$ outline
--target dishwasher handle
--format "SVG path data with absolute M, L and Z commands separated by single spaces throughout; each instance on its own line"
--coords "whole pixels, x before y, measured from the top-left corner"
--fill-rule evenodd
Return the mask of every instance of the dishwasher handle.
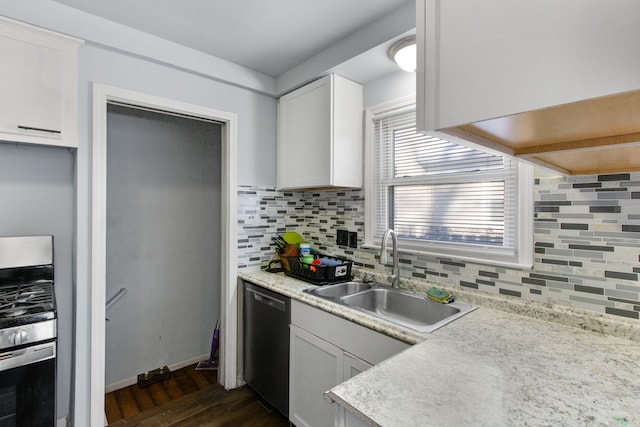
M 246 289 L 252 296 L 255 301 L 262 303 L 280 311 L 285 312 L 286 310 L 286 304 L 285 302 L 260 292 L 253 289 Z

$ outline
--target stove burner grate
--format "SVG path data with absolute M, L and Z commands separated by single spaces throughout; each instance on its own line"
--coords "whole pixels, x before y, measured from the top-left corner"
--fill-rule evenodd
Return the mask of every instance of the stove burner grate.
M 5 318 L 12 318 L 27 314 L 38 313 L 53 310 L 54 308 L 53 286 L 51 280 L 31 283 L 5 286 L 0 287 L 0 319 Z

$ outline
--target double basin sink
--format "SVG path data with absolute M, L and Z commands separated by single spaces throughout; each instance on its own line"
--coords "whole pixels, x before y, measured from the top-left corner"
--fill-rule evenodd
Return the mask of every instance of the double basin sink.
M 415 293 L 377 283 L 367 283 L 351 281 L 342 283 L 307 289 L 304 292 L 369 314 L 376 317 L 422 333 L 431 332 L 475 309 L 473 306 L 455 301 L 448 304 L 443 304 L 426 298 L 425 293 Z

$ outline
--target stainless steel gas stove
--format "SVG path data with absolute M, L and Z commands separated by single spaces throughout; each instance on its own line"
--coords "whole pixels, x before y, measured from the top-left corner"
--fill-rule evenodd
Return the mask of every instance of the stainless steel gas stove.
M 54 290 L 53 236 L 29 236 L 25 237 L 0 237 L 0 426 L 50 426 L 55 424 L 56 350 L 56 323 L 57 317 Z

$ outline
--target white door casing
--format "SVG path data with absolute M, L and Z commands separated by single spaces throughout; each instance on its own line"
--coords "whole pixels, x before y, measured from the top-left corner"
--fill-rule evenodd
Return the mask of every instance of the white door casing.
M 236 114 L 101 84 L 93 83 L 92 195 L 91 212 L 91 336 L 89 345 L 90 351 L 90 412 L 91 426 L 104 426 L 105 360 L 106 248 L 106 218 L 107 148 L 107 102 L 119 103 L 142 108 L 147 108 L 170 114 L 183 115 L 221 122 L 223 126 L 222 135 L 221 260 L 221 329 L 219 382 L 227 389 L 238 387 L 237 368 L 237 263 L 237 218 L 237 118 Z M 87 347 L 76 341 L 76 357 L 83 357 L 77 350 Z M 86 375 L 83 371 L 75 375 Z

